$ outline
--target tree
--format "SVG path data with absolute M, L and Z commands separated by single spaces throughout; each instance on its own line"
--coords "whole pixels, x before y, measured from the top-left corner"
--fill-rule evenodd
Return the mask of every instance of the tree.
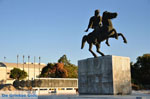
M 41 75 L 40 73 L 40 77 L 50 77 L 55 78 L 55 73 L 54 69 L 53 69 L 55 64 L 49 63 L 48 62 L 47 66 L 45 66 L 42 70 Z
M 61 56 L 63 57 L 59 57 L 61 58 L 57 61 L 60 63 L 64 63 L 64 69 L 67 70 L 68 74 L 68 78 L 77 78 L 78 76 L 78 67 L 73 64 L 70 63 L 70 60 L 68 60 L 66 55 Z
M 62 63 L 60 63 L 52 64 L 51 63 L 49 64 L 45 67 L 42 69 L 42 73 L 41 73 L 40 77 L 45 77 L 58 78 L 66 78 L 68 76 L 67 72 L 64 68 L 64 64 Z
M 32 86 L 32 82 L 29 80 L 27 80 L 26 83 L 26 85 L 28 88 Z
M 66 69 L 64 69 L 64 64 L 62 63 L 59 63 L 55 64 L 55 69 L 54 67 L 55 71 L 55 77 L 58 78 L 64 78 L 68 77 L 68 74 Z
M 144 54 L 143 56 L 139 56 L 137 59 L 136 63 L 135 64 L 131 63 L 131 71 L 132 81 L 135 81 L 132 83 L 145 85 L 147 84 L 150 84 L 150 78 L 149 80 L 150 76 L 150 54 Z
M 27 73 L 25 71 L 18 68 L 15 68 L 11 70 L 10 77 L 11 78 L 18 80 L 21 80 L 26 78 L 27 77 Z
M 70 60 L 68 60 L 66 55 L 64 55 L 61 57 L 60 58 L 58 61 L 58 63 L 64 63 L 64 65 L 70 65 L 70 63 L 71 65 Z
M 22 88 L 26 86 L 26 81 L 22 80 L 21 82 L 20 80 L 20 85 Z
M 65 77 L 70 78 L 77 78 L 78 76 L 78 72 L 77 74 L 78 67 L 73 64 L 70 63 L 70 60 L 68 60 L 66 55 L 63 55 L 58 61 L 58 63 L 54 63 L 54 64 L 51 63 L 47 64 L 47 66 L 43 68 L 41 73 L 40 77 L 44 77 L 59 78 L 67 78 Z
M 78 78 L 78 67 L 74 65 L 70 65 L 68 66 L 64 66 L 65 70 L 67 70 L 68 74 L 68 78 Z
M 13 83 L 13 86 L 17 88 L 19 88 L 20 84 L 19 80 L 15 80 Z

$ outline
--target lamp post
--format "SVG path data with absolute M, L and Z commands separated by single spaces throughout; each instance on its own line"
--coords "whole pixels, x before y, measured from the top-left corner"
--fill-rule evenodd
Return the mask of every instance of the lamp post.
M 17 69 L 18 67 L 18 61 L 19 55 L 17 55 Z
M 24 60 L 25 56 L 23 54 L 23 71 L 24 69 Z
M 4 62 L 5 64 L 6 57 L 4 55 Z
M 28 81 L 29 79 L 29 68 L 30 56 L 28 56 Z
M 40 81 L 40 65 L 41 57 L 39 55 L 39 83 Z M 40 93 L 40 85 L 39 87 L 39 95 Z
M 34 55 L 34 81 L 35 79 L 35 61 L 36 57 Z
M 39 80 L 40 78 L 40 67 L 41 57 L 39 57 Z

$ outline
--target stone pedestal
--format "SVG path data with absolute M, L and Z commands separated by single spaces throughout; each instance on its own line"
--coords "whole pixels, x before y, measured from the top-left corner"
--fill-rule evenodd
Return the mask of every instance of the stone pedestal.
M 79 80 L 78 81 L 79 89 L 79 93 L 80 95 L 84 94 L 91 95 L 120 95 L 120 94 L 124 95 L 131 94 L 131 80 L 130 63 L 130 59 L 131 58 L 118 56 L 108 55 L 109 56 L 104 56 L 96 58 L 90 58 L 78 61 L 78 76 Z

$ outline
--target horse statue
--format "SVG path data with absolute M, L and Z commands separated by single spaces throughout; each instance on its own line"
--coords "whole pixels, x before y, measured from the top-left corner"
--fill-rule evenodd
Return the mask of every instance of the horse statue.
M 117 17 L 117 13 L 113 13 L 105 11 L 104 13 L 103 11 L 102 19 L 102 23 L 103 25 L 87 35 L 84 35 L 82 39 L 82 43 L 81 48 L 82 50 L 85 44 L 85 42 L 88 42 L 89 46 L 89 50 L 95 58 L 96 57 L 98 56 L 92 51 L 92 46 L 95 45 L 98 53 L 102 55 L 103 57 L 104 55 L 105 54 L 101 52 L 100 49 L 100 45 L 102 41 L 106 40 L 106 44 L 109 46 L 110 46 L 108 41 L 110 37 L 111 38 L 116 38 L 117 40 L 119 35 L 120 36 L 123 38 L 125 44 L 126 42 L 127 44 L 127 40 L 126 39 L 122 33 L 117 33 L 115 29 L 115 27 L 114 29 L 111 21 L 111 19 L 112 19 Z

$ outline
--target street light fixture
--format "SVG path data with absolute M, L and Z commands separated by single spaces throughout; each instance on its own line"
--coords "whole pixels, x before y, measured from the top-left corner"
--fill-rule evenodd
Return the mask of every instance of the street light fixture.
M 4 55 L 4 62 L 5 64 L 6 57 Z

